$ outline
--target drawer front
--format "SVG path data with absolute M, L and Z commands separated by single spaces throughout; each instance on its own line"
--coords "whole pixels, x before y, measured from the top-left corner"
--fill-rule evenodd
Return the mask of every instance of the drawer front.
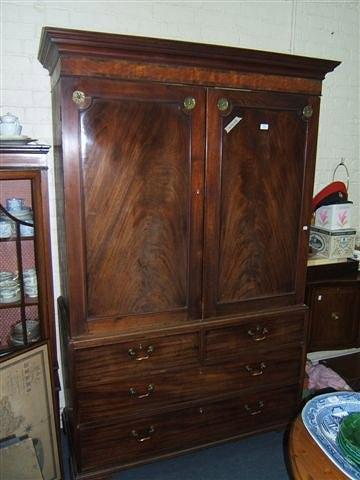
M 141 415 L 156 408 L 173 405 L 179 403 L 219 395 L 231 395 L 238 391 L 248 388 L 259 388 L 267 385 L 278 386 L 295 383 L 299 379 L 300 371 L 302 348 L 286 348 L 280 351 L 266 351 L 259 355 L 252 352 L 245 353 L 235 362 L 229 362 L 219 365 L 207 365 L 201 368 L 191 368 L 166 371 L 159 373 L 149 374 L 143 377 L 125 378 L 106 384 L 98 384 L 93 381 L 81 386 L 78 390 L 78 423 L 83 423 L 121 416 Z
M 240 355 L 245 348 L 263 347 L 267 348 L 286 343 L 301 342 L 305 339 L 304 325 L 305 313 L 301 313 L 273 316 L 260 316 L 254 319 L 242 319 L 232 326 L 219 328 L 217 327 L 207 329 L 204 334 L 205 352 L 205 358 L 208 360 Z
M 82 471 L 93 468 L 128 464 L 169 453 L 188 449 L 271 426 L 287 420 L 293 415 L 297 405 L 297 387 L 289 387 L 230 399 L 225 401 L 207 403 L 200 406 L 184 409 L 160 415 L 151 416 L 138 420 L 121 424 L 109 424 L 93 428 L 80 427 L 80 447 L 82 463 L 81 467 Z
M 95 383 L 99 384 L 117 382 L 120 376 L 127 375 L 135 376 L 151 370 L 179 365 L 197 364 L 199 357 L 199 334 L 194 332 L 186 334 L 152 338 L 147 338 L 143 340 L 131 341 L 103 346 L 80 349 L 74 351 L 75 358 L 76 382 L 79 387 Z

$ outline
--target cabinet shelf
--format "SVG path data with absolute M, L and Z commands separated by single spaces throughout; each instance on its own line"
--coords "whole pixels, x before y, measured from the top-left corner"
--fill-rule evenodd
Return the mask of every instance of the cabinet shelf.
M 14 352 L 18 350 L 20 350 L 24 349 L 24 345 L 9 345 L 5 346 L 0 346 L 0 356 Z M 33 346 L 41 341 L 41 339 L 34 342 L 29 342 L 27 346 L 28 347 Z
M 5 242 L 15 242 L 17 240 L 16 237 L 10 237 L 8 238 L 0 238 L 0 243 Z M 26 237 L 20 237 L 20 241 L 32 241 L 34 240 L 34 236 L 30 236 Z
M 20 308 L 21 307 L 21 303 L 19 300 L 18 302 L 8 303 L 0 303 L 0 309 Z M 34 298 L 36 297 L 32 298 L 26 297 L 24 304 L 25 307 L 29 306 L 33 306 L 38 304 L 38 297 Z

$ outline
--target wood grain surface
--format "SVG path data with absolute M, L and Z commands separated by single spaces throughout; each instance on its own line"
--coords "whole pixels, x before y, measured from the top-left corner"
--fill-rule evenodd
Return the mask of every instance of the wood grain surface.
M 89 468 L 115 465 L 120 461 L 124 466 L 128 463 L 136 463 L 146 459 L 157 458 L 176 450 L 185 451 L 193 447 L 203 446 L 210 443 L 243 435 L 257 429 L 263 429 L 278 425 L 288 417 L 292 415 L 297 393 L 295 387 L 286 387 L 282 389 L 251 393 L 225 400 L 200 402 L 195 406 L 179 409 L 164 413 L 126 421 L 122 423 L 112 422 L 107 422 L 95 427 L 81 427 L 79 431 L 81 454 L 81 467 L 84 473 Z M 133 434 L 134 430 L 138 435 L 138 440 Z
M 202 237 L 204 148 L 198 137 L 203 135 L 205 106 L 202 92 L 196 88 L 174 87 L 149 84 L 145 86 L 119 82 L 82 80 L 68 82 L 73 91 L 79 89 L 86 92 L 86 106 L 79 108 L 67 99 L 71 112 L 69 116 L 73 124 L 72 136 L 80 135 L 79 152 L 70 147 L 72 158 L 64 162 L 64 181 L 76 184 L 82 193 L 81 197 L 75 195 L 75 187 L 65 199 L 65 209 L 68 237 L 74 239 L 68 251 L 72 257 L 77 251 L 78 265 L 69 275 L 71 295 L 85 300 L 83 304 L 78 302 L 76 322 L 83 331 L 86 317 L 107 319 L 111 320 L 121 318 L 146 314 L 161 314 L 167 321 L 174 314 L 199 318 L 201 303 L 201 253 Z M 187 111 L 184 107 L 184 99 L 189 96 L 196 98 L 196 109 Z M 79 218 L 74 217 L 73 212 L 78 206 Z
M 187 239 L 189 235 L 188 210 L 189 159 L 186 147 L 189 143 L 188 117 L 175 105 L 123 101 L 107 101 L 97 100 L 82 116 L 82 130 L 87 140 L 83 156 L 84 186 L 87 234 L 88 302 L 90 316 L 142 313 L 187 306 Z
M 228 305 L 234 312 L 244 304 L 257 302 L 275 298 L 291 303 L 302 284 L 296 274 L 302 245 L 299 232 L 306 160 L 305 149 L 308 125 L 301 117 L 302 108 L 307 104 L 307 98 L 303 96 L 226 91 L 209 91 L 208 104 L 210 122 L 208 130 L 207 196 L 206 200 L 205 245 L 205 293 L 207 314 L 221 313 Z M 229 110 L 223 113 L 218 111 L 217 102 L 222 96 L 229 101 Z M 224 130 L 235 117 L 241 120 L 229 131 Z
M 291 429 L 289 437 L 289 458 L 294 480 L 343 480 L 348 479 L 325 454 L 312 438 L 306 429 L 300 417 L 297 417 Z

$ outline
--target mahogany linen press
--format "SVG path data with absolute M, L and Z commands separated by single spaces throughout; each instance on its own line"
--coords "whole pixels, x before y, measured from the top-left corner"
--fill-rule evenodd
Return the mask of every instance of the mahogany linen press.
M 307 309 L 304 298 L 308 238 L 322 79 L 340 62 L 228 47 L 47 27 L 42 32 L 39 60 L 51 74 L 59 240 L 62 295 L 59 299 L 66 404 L 64 419 L 71 446 L 75 479 L 105 479 L 119 469 L 285 425 L 298 407 L 303 381 Z

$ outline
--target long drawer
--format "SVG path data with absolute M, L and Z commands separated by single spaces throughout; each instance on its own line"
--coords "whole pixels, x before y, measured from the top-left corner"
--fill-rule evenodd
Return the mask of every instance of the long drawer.
M 257 388 L 269 385 L 273 387 L 297 383 L 300 374 L 301 360 L 301 347 L 293 347 L 280 350 L 270 350 L 259 352 L 246 351 L 236 362 L 233 361 L 215 365 L 150 372 L 142 377 L 115 377 L 104 372 L 102 382 L 98 383 L 95 378 L 89 376 L 78 378 L 77 386 L 78 422 L 82 423 L 101 420 L 107 417 L 138 415 L 142 412 L 183 402 L 219 395 L 227 395 L 248 388 Z
M 261 429 L 287 421 L 293 414 L 297 404 L 297 386 L 253 394 L 246 396 L 241 396 L 223 401 L 219 401 L 208 403 L 195 407 L 182 409 L 174 412 L 145 417 L 137 420 L 119 424 L 109 423 L 93 428 L 80 427 L 79 436 L 82 465 L 78 467 L 83 471 L 93 468 L 101 468 L 129 464 L 170 453 L 185 450 Z
M 184 334 L 172 335 L 161 337 L 147 338 L 86 348 L 75 348 L 74 359 L 77 379 L 83 384 L 116 382 L 120 376 L 127 375 L 136 376 L 152 370 L 170 366 L 197 364 L 199 359 L 199 334 L 194 332 Z
M 205 329 L 204 336 L 204 341 L 205 357 L 206 361 L 217 361 L 224 358 L 235 357 L 241 355 L 243 349 L 261 347 L 266 348 L 289 343 L 299 343 L 304 341 L 305 330 L 304 326 L 305 312 L 297 312 L 275 315 L 260 315 L 255 318 L 245 318 L 237 320 L 235 325 L 224 327 L 220 327 L 216 326 Z

